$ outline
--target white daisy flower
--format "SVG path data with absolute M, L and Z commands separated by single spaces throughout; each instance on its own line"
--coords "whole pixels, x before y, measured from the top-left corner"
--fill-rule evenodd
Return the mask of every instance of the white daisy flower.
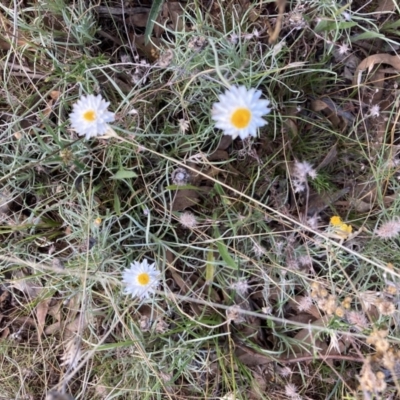
M 85 136 L 87 141 L 92 137 L 105 135 L 109 128 L 108 123 L 115 121 L 115 114 L 107 110 L 110 103 L 105 101 L 100 95 L 95 96 L 91 95 L 87 96 L 82 96 L 73 106 L 73 110 L 69 117 L 70 119 L 72 128 L 81 136 Z
M 216 122 L 215 126 L 223 130 L 225 135 L 230 135 L 235 139 L 238 135 L 242 139 L 252 136 L 257 136 L 257 128 L 262 127 L 268 123 L 261 117 L 271 112 L 271 108 L 267 108 L 271 101 L 260 99 L 262 91 L 253 89 L 248 90 L 243 86 L 232 86 L 229 90 L 218 96 L 219 102 L 213 104 L 212 115 L 212 119 Z
M 131 297 L 148 298 L 152 294 L 154 294 L 154 292 L 157 288 L 159 283 L 159 271 L 155 268 L 155 264 L 148 264 L 147 258 L 144 261 L 140 262 L 135 261 L 135 262 L 131 264 L 130 268 L 123 270 L 123 278 L 122 283 L 126 286 L 124 292 L 124 293 L 133 295 Z

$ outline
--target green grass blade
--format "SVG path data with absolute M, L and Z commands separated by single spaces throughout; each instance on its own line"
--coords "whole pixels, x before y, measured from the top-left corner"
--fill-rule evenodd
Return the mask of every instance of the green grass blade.
M 153 30 L 154 24 L 161 9 L 163 2 L 163 0 L 154 0 L 149 14 L 145 32 L 145 45 L 149 42 L 151 34 Z

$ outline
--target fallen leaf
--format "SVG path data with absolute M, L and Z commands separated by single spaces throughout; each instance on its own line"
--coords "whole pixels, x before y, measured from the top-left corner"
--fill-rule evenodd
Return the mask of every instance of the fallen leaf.
M 51 298 L 47 298 L 39 302 L 39 303 L 36 307 L 35 312 L 36 310 L 36 316 L 38 323 L 37 329 L 38 337 L 39 338 L 40 338 L 43 332 L 45 324 L 45 320 L 47 315 Z
M 225 150 L 216 150 L 216 151 L 209 155 L 208 158 L 209 161 L 223 160 L 227 160 L 229 159 L 229 155 L 228 154 Z
M 172 211 L 181 211 L 186 209 L 187 208 L 195 205 L 200 201 L 199 196 L 197 191 L 192 189 L 182 189 L 177 191 L 173 200 L 172 207 Z
M 395 11 L 396 7 L 394 0 L 381 0 L 378 2 L 378 6 L 376 9 L 374 13 L 375 18 L 379 20 L 380 19 L 385 15 L 390 14 L 391 14 Z
M 400 58 L 396 55 L 393 56 L 389 54 L 383 53 L 375 54 L 367 57 L 363 60 L 361 62 L 357 67 L 353 79 L 353 85 L 360 85 L 361 81 L 361 73 L 368 69 L 369 74 L 372 70 L 375 64 L 388 64 L 400 72 Z

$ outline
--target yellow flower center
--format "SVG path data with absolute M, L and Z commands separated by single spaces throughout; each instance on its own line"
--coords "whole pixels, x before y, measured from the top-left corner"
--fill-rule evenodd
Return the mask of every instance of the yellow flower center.
M 87 122 L 92 122 L 96 120 L 96 114 L 94 110 L 89 110 L 83 113 L 83 119 Z
M 143 286 L 144 286 L 148 285 L 150 281 L 150 277 L 148 273 L 144 272 L 142 273 L 140 273 L 137 278 L 139 284 Z
M 237 108 L 233 113 L 231 117 L 231 122 L 234 126 L 235 128 L 240 129 L 246 128 L 249 124 L 252 115 L 250 110 L 247 108 Z

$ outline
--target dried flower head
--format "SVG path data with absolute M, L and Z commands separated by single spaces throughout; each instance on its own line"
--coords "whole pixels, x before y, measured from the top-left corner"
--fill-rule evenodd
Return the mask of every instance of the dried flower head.
M 371 367 L 371 361 L 369 357 L 365 361 L 360 374 L 359 380 L 361 388 L 364 391 L 372 393 L 381 392 L 386 389 L 386 385 L 384 373 L 381 371 L 374 373 Z
M 230 288 L 234 290 L 239 294 L 243 296 L 247 295 L 248 292 L 250 288 L 250 286 L 248 282 L 248 280 L 243 279 L 236 282 L 235 282 L 230 285 Z
M 342 306 L 346 309 L 350 309 L 352 300 L 353 299 L 349 296 L 347 296 L 342 302 Z
M 155 264 L 148 264 L 147 258 L 143 260 L 145 261 L 139 262 L 135 261 L 135 262 L 131 264 L 130 268 L 123 270 L 123 278 L 122 283 L 126 286 L 124 292 L 133 296 L 131 297 L 147 298 L 154 293 L 157 288 L 159 284 L 159 271 L 155 268 Z
M 377 353 L 386 353 L 390 346 L 388 341 L 385 337 L 389 334 L 387 330 L 374 330 L 366 340 L 367 344 L 371 344 L 375 346 Z
M 379 300 L 375 304 L 381 314 L 385 316 L 389 316 L 393 314 L 396 310 L 395 306 L 392 302 L 381 299 L 377 299 Z
M 87 140 L 93 137 L 105 135 L 109 128 L 108 122 L 109 124 L 115 120 L 115 114 L 107 110 L 110 103 L 105 101 L 100 95 L 96 96 L 92 95 L 82 96 L 73 106 L 73 110 L 69 117 L 70 119 L 72 128 L 77 132 L 79 136 L 85 136 L 86 140 Z
M 155 332 L 158 334 L 163 334 L 168 331 L 169 325 L 162 317 L 158 318 L 157 323 L 156 321 Z
M 392 238 L 396 236 L 400 233 L 400 219 L 397 217 L 384 223 L 377 229 L 376 228 L 375 234 L 379 237 L 383 239 L 388 239 Z
M 195 36 L 189 40 L 188 44 L 188 48 L 191 49 L 192 49 L 197 52 L 201 51 L 206 45 L 207 43 L 207 38 L 203 36 Z
M 173 171 L 171 175 L 171 179 L 173 183 L 179 186 L 183 186 L 187 184 L 190 180 L 190 174 L 188 170 L 182 167 L 178 167 Z
M 291 375 L 293 372 L 290 367 L 286 366 L 282 366 L 284 367 L 278 367 L 277 370 L 278 374 L 283 377 L 286 377 L 291 376 Z
M 303 267 L 309 266 L 313 264 L 313 261 L 310 255 L 309 254 L 306 254 L 299 256 L 298 259 L 299 264 Z
M 242 310 L 239 306 L 235 305 L 230 307 L 226 310 L 226 312 L 227 320 L 231 322 L 232 321 L 239 324 L 245 322 L 245 320 L 242 314 Z
M 311 296 L 301 296 L 298 300 L 297 309 L 302 312 L 305 312 L 309 310 L 313 304 L 313 302 Z
M 261 117 L 268 114 L 272 111 L 268 106 L 271 101 L 260 99 L 262 91 L 253 89 L 248 90 L 243 86 L 233 86 L 223 94 L 219 95 L 219 102 L 214 103 L 212 111 L 212 118 L 216 123 L 216 127 L 223 130 L 225 135 L 230 135 L 234 139 L 239 136 L 242 139 L 252 136 L 257 137 L 257 129 L 268 123 Z
M 178 122 L 180 132 L 184 133 L 188 131 L 190 124 L 189 126 L 189 121 L 188 121 L 184 119 L 179 119 Z
M 171 63 L 174 57 L 174 53 L 173 53 L 172 49 L 166 49 L 159 57 L 158 61 L 158 65 L 163 68 L 164 68 L 168 67 Z
M 184 228 L 188 228 L 191 229 L 196 227 L 197 225 L 197 220 L 194 214 L 190 212 L 184 212 L 180 215 L 179 219 L 181 224 Z
M 307 181 L 307 177 L 310 177 L 311 179 L 315 179 L 317 175 L 317 170 L 313 169 L 311 164 L 306 161 L 300 162 L 296 160 L 295 159 L 292 175 L 296 178 L 302 183 Z
M 335 311 L 335 315 L 340 318 L 343 318 L 345 315 L 345 309 L 343 307 L 339 306 L 340 307 L 337 307 Z
M 346 314 L 346 318 L 349 324 L 353 325 L 353 326 L 359 330 L 363 330 L 368 328 L 369 324 L 368 320 L 365 315 L 364 313 L 356 311 L 348 311 Z
M 151 322 L 150 318 L 146 315 L 142 315 L 139 320 L 139 327 L 142 332 L 147 332 L 149 331 L 151 326 Z
M 336 309 L 337 309 L 337 300 L 336 296 L 331 294 L 328 297 L 324 297 L 317 300 L 317 306 L 329 316 L 334 314 Z
M 264 255 L 266 252 L 265 248 L 259 244 L 255 242 L 253 244 L 253 251 L 256 257 L 260 257 Z
M 297 400 L 301 399 L 300 395 L 298 394 L 298 390 L 297 386 L 291 383 L 289 383 L 285 385 L 285 394 L 289 399 L 293 400 Z

